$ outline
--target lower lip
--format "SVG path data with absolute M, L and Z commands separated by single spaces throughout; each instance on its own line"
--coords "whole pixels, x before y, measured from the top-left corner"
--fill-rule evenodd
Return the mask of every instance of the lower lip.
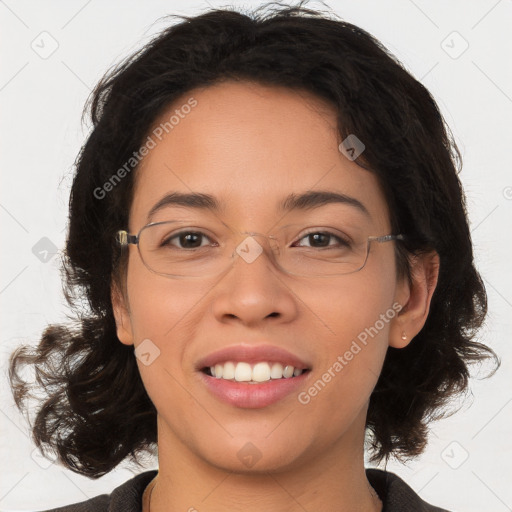
M 302 387 L 310 371 L 307 371 L 296 377 L 276 379 L 256 384 L 250 384 L 246 382 L 238 382 L 212 377 L 200 371 L 203 381 L 212 394 L 222 401 L 236 407 L 254 409 L 266 407 L 275 403 L 281 400 L 290 394 L 298 391 L 298 388 Z

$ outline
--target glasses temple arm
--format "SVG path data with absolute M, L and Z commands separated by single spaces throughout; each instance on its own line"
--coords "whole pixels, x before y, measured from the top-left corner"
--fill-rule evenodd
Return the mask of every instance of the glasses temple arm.
M 116 237 L 117 241 L 121 246 L 125 246 L 129 244 L 135 244 L 135 246 L 138 242 L 138 236 L 136 235 L 131 235 L 125 230 L 121 230 L 117 232 Z

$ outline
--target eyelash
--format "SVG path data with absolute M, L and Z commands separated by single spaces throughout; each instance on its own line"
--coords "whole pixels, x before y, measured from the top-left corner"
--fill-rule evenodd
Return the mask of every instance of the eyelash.
M 300 237 L 297 242 L 302 240 L 307 237 L 318 234 L 322 235 L 326 235 L 338 241 L 339 245 L 347 247 L 351 245 L 350 241 L 348 239 L 344 239 L 340 236 L 328 231 L 311 230 Z M 208 239 L 208 236 L 203 233 L 199 231 L 183 231 L 175 234 L 167 238 L 162 242 L 161 246 L 170 245 L 175 245 L 170 243 L 173 239 L 179 239 L 180 236 L 191 234 L 201 236 Z M 190 249 L 189 250 L 197 249 L 203 247 L 205 247 L 203 245 Z M 316 248 L 319 249 L 333 247 L 331 244 L 326 247 Z M 188 250 L 184 248 L 178 247 L 178 249 Z
M 344 238 L 329 231 L 320 231 L 316 230 L 312 229 L 314 230 L 309 231 L 301 236 L 302 237 L 297 240 L 303 240 L 303 239 L 312 235 L 319 234 L 330 236 L 332 240 L 333 239 L 337 240 L 340 243 L 338 244 L 346 247 L 351 245 L 351 244 L 348 238 Z M 331 245 L 330 245 L 326 247 L 331 247 Z

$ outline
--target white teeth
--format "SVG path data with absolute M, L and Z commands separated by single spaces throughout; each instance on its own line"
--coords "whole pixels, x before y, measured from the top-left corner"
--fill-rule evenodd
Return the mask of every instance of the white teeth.
M 281 363 L 258 362 L 252 366 L 246 362 L 240 362 L 236 363 L 229 361 L 222 364 L 220 363 L 210 367 L 210 372 L 212 376 L 219 379 L 232 380 L 239 382 L 246 382 L 257 383 L 266 382 L 272 379 L 278 379 L 296 377 L 301 375 L 304 370 L 290 365 L 283 366 Z
M 223 378 L 226 379 L 230 380 L 235 378 L 235 366 L 233 362 L 226 362 L 223 366 Z
M 271 372 L 269 364 L 264 362 L 256 364 L 252 370 L 252 380 L 256 382 L 264 382 L 270 380 L 271 376 Z
M 283 375 L 284 378 L 289 378 L 293 376 L 294 372 L 294 367 L 289 365 L 284 368 Z
M 274 379 L 282 378 L 283 372 L 283 366 L 279 363 L 275 363 L 272 365 L 271 372 L 271 378 Z
M 247 382 L 252 380 L 252 371 L 251 366 L 247 363 L 239 362 L 236 367 L 234 377 L 237 382 Z

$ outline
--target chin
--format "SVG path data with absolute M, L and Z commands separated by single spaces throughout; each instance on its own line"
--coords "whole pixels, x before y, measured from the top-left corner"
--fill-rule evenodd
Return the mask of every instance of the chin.
M 314 450 L 312 446 L 307 446 L 306 439 L 301 436 L 291 436 L 286 432 L 280 436 L 275 432 L 268 435 L 265 428 L 266 439 L 261 433 L 252 437 L 248 435 L 215 441 L 210 438 L 210 444 L 199 446 L 197 453 L 206 463 L 223 471 L 233 472 L 239 474 L 265 474 L 269 472 L 285 472 L 293 467 L 297 468 L 297 462 L 302 459 L 307 459 L 307 453 Z M 201 439 L 208 439 L 207 435 Z M 216 447 L 212 450 L 214 442 Z

